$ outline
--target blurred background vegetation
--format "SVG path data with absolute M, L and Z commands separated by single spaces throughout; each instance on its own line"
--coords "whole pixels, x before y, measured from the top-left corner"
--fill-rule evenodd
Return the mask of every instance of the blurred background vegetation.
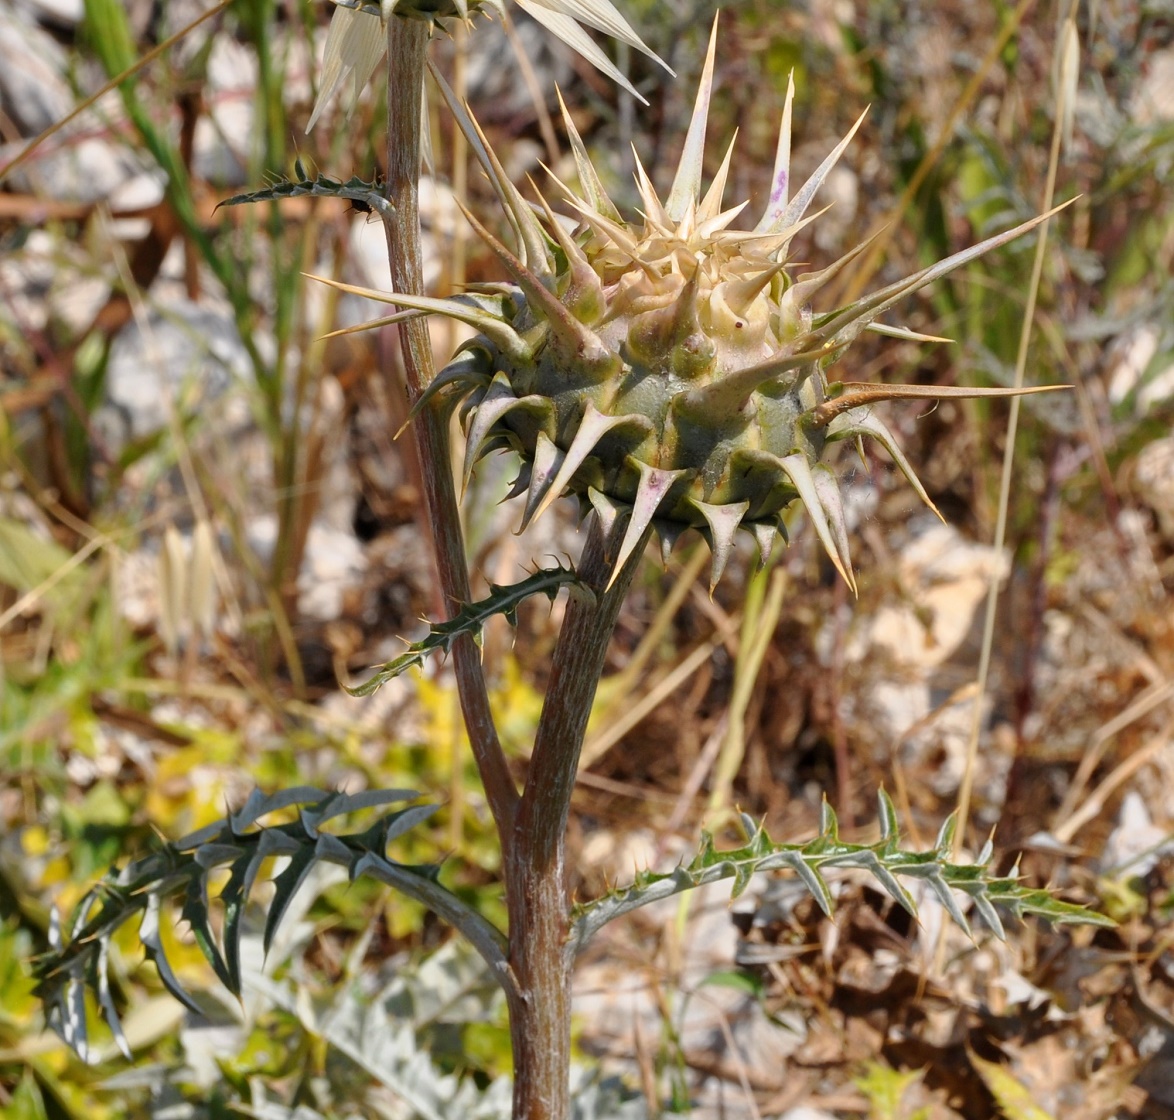
M 380 223 L 332 198 L 217 210 L 224 198 L 303 164 L 339 177 L 377 177 L 383 158 L 379 82 L 305 136 L 329 6 L 304 0 L 235 0 L 6 175 L 0 205 L 0 1109 L 14 1120 L 55 1117 L 368 1115 L 499 1115 L 509 1048 L 502 1005 L 474 962 L 427 913 L 373 883 L 317 882 L 245 1008 L 225 998 L 179 920 L 165 932 L 208 1013 L 196 1021 L 165 995 L 128 929 L 115 970 L 135 1067 L 110 1052 L 86 1067 L 43 1029 L 28 961 L 48 944 L 51 907 L 66 915 L 110 866 L 219 817 L 253 786 L 410 787 L 445 803 L 430 825 L 404 837 L 397 859 L 444 862 L 444 879 L 500 921 L 493 834 L 443 666 L 359 701 L 342 691 L 438 612 L 412 457 L 389 332 L 322 338 L 377 312 L 302 279 L 306 270 L 386 286 Z M 1024 405 L 1008 536 L 1009 566 L 978 768 L 974 836 L 1026 854 L 1022 870 L 1105 905 L 1124 926 L 1099 940 L 1023 927 L 1001 961 L 1067 1013 L 1079 1011 L 1084 1074 L 1046 1064 L 1037 1023 L 1007 1021 L 967 963 L 953 976 L 974 997 L 949 1040 L 931 1043 L 904 1019 L 910 1044 L 849 1045 L 841 961 L 815 915 L 748 923 L 759 942 L 825 945 L 725 976 L 774 1022 L 839 1022 L 839 1045 L 806 1092 L 836 1115 L 1013 1116 L 989 1067 L 1028 1086 L 1045 1108 L 1077 1084 L 1087 1115 L 1173 1116 L 1169 868 L 1160 857 L 1174 818 L 1174 441 L 1174 8 L 1160 0 L 1080 5 L 1081 80 L 1057 198 L 1081 197 L 1052 228 L 1027 380 L 1075 387 Z M 915 840 L 927 841 L 958 799 L 985 583 L 1005 562 L 990 551 L 1007 414 L 1001 403 L 949 401 L 934 410 L 889 404 L 886 415 L 949 525 L 936 527 L 882 453 L 844 451 L 861 595 L 853 602 L 801 525 L 771 577 L 731 573 L 711 601 L 689 547 L 637 581 L 599 699 L 572 826 L 575 890 L 588 896 L 654 859 L 674 858 L 735 802 L 783 838 L 812 834 L 824 792 L 848 827 L 867 827 L 876 786 L 892 789 Z M 884 227 L 852 284 L 879 286 L 1040 211 L 1053 121 L 1058 10 L 1049 4 L 740 0 L 724 6 L 709 150 L 713 170 L 738 129 L 728 198 L 758 200 L 767 186 L 787 74 L 795 73 L 795 174 L 805 176 L 870 105 L 798 256 L 816 266 Z M 641 56 L 616 55 L 651 104 L 640 107 L 520 15 L 435 42 L 435 59 L 467 97 L 512 176 L 572 175 L 555 110 L 558 83 L 617 203 L 634 203 L 632 146 L 652 173 L 675 164 L 715 4 L 707 0 L 626 0 L 623 13 L 678 74 L 675 82 Z M 0 10 L 0 169 L 77 103 L 202 13 L 199 0 L 13 0 Z M 1028 243 L 986 258 L 909 302 L 899 323 L 956 341 L 935 347 L 876 337 L 856 346 L 844 379 L 1006 385 L 1012 376 L 1032 258 Z M 699 1084 L 730 1079 L 730 1115 L 783 1115 L 777 1085 L 708 1069 L 677 1035 L 674 971 L 682 940 L 669 921 L 609 950 L 659 994 L 660 1027 L 625 1087 L 631 1116 L 702 1108 Z M 429 279 L 439 293 L 499 274 L 463 228 L 454 195 L 499 228 L 491 197 L 438 107 L 423 198 Z M 484 641 L 503 737 L 522 772 L 560 615 L 542 602 Z M 534 559 L 576 552 L 573 516 L 514 537 L 514 512 L 496 507 L 513 474 L 503 460 L 478 473 L 468 505 L 470 561 L 482 580 L 509 581 Z M 916 937 L 859 887 L 839 936 L 872 952 L 867 912 L 897 941 Z M 592 1068 L 621 1031 L 583 1013 L 584 1065 Z M 1074 946 L 1097 986 L 1055 965 Z M 460 341 L 437 323 L 440 357 Z M 887 996 L 916 1019 L 920 998 Z M 384 1051 L 361 1049 L 382 1024 Z

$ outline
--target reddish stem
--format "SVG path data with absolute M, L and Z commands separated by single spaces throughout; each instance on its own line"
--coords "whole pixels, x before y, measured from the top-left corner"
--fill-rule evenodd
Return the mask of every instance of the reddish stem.
M 388 22 L 388 159 L 386 196 L 395 208 L 394 217 L 384 219 L 393 290 L 405 294 L 423 294 L 418 197 L 423 86 L 429 30 L 426 21 L 392 17 Z M 449 608 L 472 599 L 460 517 L 451 468 L 447 418 L 433 406 L 423 408 L 414 423 L 426 507 L 429 515 L 440 582 Z M 479 652 L 471 637 L 464 636 L 457 641 L 452 652 L 455 674 L 468 735 L 494 820 L 503 839 L 511 835 L 519 797 L 493 722 Z M 410 406 L 416 401 L 435 374 L 427 323 L 421 317 L 399 325 L 403 363 Z

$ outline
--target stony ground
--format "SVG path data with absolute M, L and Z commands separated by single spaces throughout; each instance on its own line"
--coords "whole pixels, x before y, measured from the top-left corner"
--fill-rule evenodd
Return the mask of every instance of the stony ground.
M 826 795 L 851 838 L 875 837 L 877 788 L 891 792 L 911 845 L 926 848 L 969 785 L 971 852 L 994 830 L 997 864 L 1115 918 L 1112 931 L 1007 922 L 1007 939 L 957 930 L 928 895 L 917 923 L 862 879 L 840 879 L 833 921 L 789 878 L 758 880 L 737 900 L 711 887 L 611 926 L 583 958 L 576 989 L 580 1059 L 623 1086 L 622 1116 L 958 1118 L 1174 1117 L 1174 437 L 1174 206 L 1174 25 L 1160 7 L 1116 0 L 1079 13 L 1080 83 L 1056 197 L 1083 197 L 1052 231 L 1027 379 L 1074 384 L 1072 393 L 1023 408 L 1005 548 L 993 548 L 1006 407 L 888 405 L 886 415 L 946 520 L 928 513 L 883 455 L 843 453 L 860 596 L 838 582 L 800 517 L 772 575 L 757 584 L 748 547 L 712 599 L 688 546 L 663 568 L 650 560 L 624 611 L 589 739 L 572 825 L 573 890 L 588 899 L 646 867 L 668 868 L 695 849 L 703 825 L 730 841 L 736 805 L 784 840 L 812 836 Z M 110 94 L 4 177 L 0 204 L 0 989 L 0 1108 L 6 1116 L 293 1116 L 297 1105 L 344 1117 L 363 1092 L 372 1113 L 408 1117 L 391 1077 L 421 1051 L 486 1094 L 468 1115 L 493 1116 L 506 1055 L 501 1006 L 435 921 L 373 889 L 318 883 L 267 975 L 244 1008 L 223 996 L 177 922 L 175 956 L 208 1015 L 189 1017 L 163 993 L 128 930 L 117 974 L 137 1057 L 85 1068 L 43 1029 L 26 962 L 47 944 L 50 902 L 68 910 L 110 864 L 213 819 L 255 785 L 414 786 L 446 803 L 411 858 L 449 858 L 447 875 L 496 917 L 495 850 L 443 666 L 358 701 L 340 688 L 399 652 L 438 604 L 410 442 L 399 439 L 394 344 L 387 331 L 321 342 L 323 333 L 382 312 L 297 280 L 303 269 L 385 286 L 380 224 L 334 201 L 290 200 L 267 216 L 215 204 L 301 157 L 340 176 L 369 175 L 381 157 L 375 97 L 305 137 L 326 13 L 287 4 L 260 49 L 237 14 L 212 20 L 143 73 L 146 127 Z M 1039 210 L 1052 126 L 1056 12 L 1033 9 L 998 42 L 1007 14 L 984 5 L 746 0 L 726 6 L 712 131 L 715 153 L 740 129 L 730 196 L 753 197 L 767 182 L 785 73 L 797 71 L 796 166 L 809 172 L 869 102 L 867 124 L 831 181 L 805 259 L 822 262 L 892 220 L 875 286 Z M 616 111 L 615 91 L 519 16 L 516 32 L 547 101 L 541 114 L 495 25 L 436 45 L 516 179 L 574 170 L 543 133 L 557 81 L 619 200 L 630 201 L 631 143 L 648 167 L 672 166 L 713 5 L 683 0 L 624 8 L 681 80 L 629 63 L 654 108 Z M 866 341 L 846 379 L 1005 384 L 1012 375 L 1031 248 L 987 262 L 903 308 L 901 324 L 957 340 L 940 347 Z M 0 8 L 0 169 L 105 80 L 78 4 L 15 0 Z M 516 537 L 508 461 L 479 472 L 466 502 L 472 564 L 485 582 L 508 583 L 534 562 L 578 554 L 572 508 Z M 504 738 L 522 774 L 562 606 L 542 602 L 484 637 Z M 434 169 L 423 190 L 431 284 L 499 278 L 468 238 L 453 196 L 498 222 L 479 176 L 454 170 L 451 129 L 435 110 Z M 140 54 L 200 14 L 199 3 L 125 4 Z M 400 1027 L 381 1064 L 343 1056 L 372 1005 Z M 194 223 L 180 221 L 151 138 L 179 151 Z M 976 690 L 987 590 L 1002 579 L 987 692 Z M 772 634 L 754 677 L 745 652 L 764 616 Z M 280 77 L 258 101 L 265 52 Z M 259 104 L 283 122 L 266 140 Z M 436 326 L 438 351 L 460 341 Z

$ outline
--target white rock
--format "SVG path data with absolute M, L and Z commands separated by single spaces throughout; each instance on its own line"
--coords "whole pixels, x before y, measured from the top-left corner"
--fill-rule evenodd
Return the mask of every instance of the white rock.
M 1135 91 L 1130 108 L 1135 123 L 1145 125 L 1174 120 L 1174 48 L 1168 47 L 1148 55 L 1142 78 Z
M 1025 1007 L 1033 1010 L 1050 1002 L 1052 997 L 1048 992 L 1033 984 L 1019 972 L 1010 969 L 993 979 L 993 985 L 1002 989 L 1009 1004 L 1015 1007 Z
M 1153 441 L 1140 451 L 1135 461 L 1133 475 L 1134 488 L 1139 497 L 1154 511 L 1161 532 L 1168 541 L 1174 542 L 1174 437 L 1167 436 Z
M 319 493 L 318 518 L 325 525 L 334 530 L 348 534 L 352 533 L 355 511 L 358 501 L 358 479 L 352 465 L 348 441 L 344 438 L 329 438 L 324 441 L 321 465 L 322 474 L 318 482 Z M 344 393 L 337 379 L 326 376 L 320 380 L 317 407 L 313 410 L 319 431 L 337 434 L 346 432 L 346 403 Z
M 17 7 L 28 12 L 39 21 L 53 26 L 68 29 L 74 28 L 84 17 L 84 0 L 15 0 Z
M 23 136 L 37 135 L 65 116 L 73 108 L 73 98 L 63 76 L 66 66 L 65 52 L 55 40 L 20 11 L 0 9 L 0 107 L 18 127 Z
M 948 797 L 958 790 L 964 774 L 973 719 L 973 697 L 957 698 L 936 707 L 916 723 L 906 725 L 901 742 L 903 758 L 909 768 L 922 774 L 935 793 L 941 797 Z M 986 781 L 1000 765 L 999 757 L 984 754 L 979 761 L 985 795 L 988 800 L 1000 800 L 1003 787 L 1002 782 Z M 990 709 L 991 702 L 988 697 L 984 704 L 984 713 Z
M 269 513 L 252 516 L 245 525 L 245 539 L 250 549 L 264 566 L 271 563 L 277 538 L 278 525 L 276 516 Z
M 863 705 L 865 717 L 876 725 L 883 728 L 888 737 L 900 736 L 918 725 L 929 715 L 931 708 L 931 692 L 928 682 L 923 678 L 901 680 L 894 677 L 887 679 L 880 679 L 869 687 Z
M 244 186 L 249 153 L 254 136 L 257 65 L 255 52 L 224 33 L 215 38 L 208 61 L 206 99 L 209 112 L 198 120 L 193 141 L 193 168 L 196 174 L 215 185 L 233 187 Z
M 142 209 L 156 205 L 163 200 L 165 189 L 164 175 L 156 170 L 132 174 L 122 182 L 114 186 L 106 200 L 110 210 L 116 214 L 123 211 Z M 150 230 L 150 220 L 145 217 L 112 218 L 106 230 L 107 236 L 122 242 L 133 242 L 146 237 Z
M 813 238 L 818 249 L 825 253 L 836 253 L 843 250 L 843 239 L 851 227 L 857 213 L 859 197 L 859 176 L 849 168 L 839 165 L 834 168 L 828 176 L 822 188 L 823 206 L 832 206 L 814 227 Z
M 899 557 L 901 583 L 907 595 L 906 602 L 884 605 L 852 636 L 847 651 L 848 660 L 860 661 L 882 650 L 896 665 L 925 669 L 938 667 L 957 651 L 972 628 L 976 609 L 986 596 L 991 578 L 1006 574 L 1009 562 L 1005 554 L 1001 557 L 990 547 L 966 541 L 955 528 L 935 522 L 915 537 Z
M 158 557 L 155 551 L 142 548 L 132 552 L 119 554 L 114 570 L 115 603 L 120 616 L 136 629 L 144 629 L 157 625 L 160 615 L 161 606 Z
M 450 257 L 454 231 L 459 221 L 468 235 L 472 234 L 457 206 L 453 191 L 446 185 L 426 175 L 420 178 L 419 199 L 424 279 L 426 290 L 434 290 L 442 278 Z M 390 290 L 390 276 L 386 238 L 382 221 L 370 215 L 356 214 L 352 222 L 350 241 L 350 251 L 360 270 L 363 284 L 381 291 Z M 386 304 L 370 304 L 370 317 L 388 315 L 391 310 Z
M 1158 827 L 1153 823 L 1145 803 L 1140 794 L 1131 790 L 1123 798 L 1116 826 L 1106 842 L 1105 847 L 1098 862 L 1105 874 L 1123 874 L 1129 878 L 1146 875 L 1163 854 L 1174 849 L 1174 843 L 1170 842 L 1168 831 Z
M 43 331 L 48 323 L 49 307 L 46 295 L 55 278 L 55 241 L 45 230 L 32 230 L 21 250 L 0 257 L 0 283 L 9 295 L 10 307 L 16 321 L 13 326 L 15 332 L 16 323 L 22 324 L 26 330 Z
M 13 327 L 19 326 L 25 330 L 44 330 L 52 322 L 62 323 L 74 334 L 87 328 L 109 295 L 110 285 L 85 252 L 77 245 L 62 242 L 59 238 L 45 230 L 32 230 L 20 248 L 0 258 L 0 283 L 7 295 L 7 307 L 0 309 L 0 319 L 7 320 L 11 311 Z
M 223 396 L 234 382 L 251 382 L 252 365 L 229 312 L 179 299 L 149 313 L 144 325 L 132 320 L 118 335 L 111 348 L 106 381 L 107 399 L 94 418 L 116 451 L 125 441 L 152 434 L 168 425 L 171 408 L 182 412 L 205 407 Z
M 142 171 L 131 154 L 106 138 L 113 123 L 122 118 L 121 107 L 116 95 L 110 95 L 39 149 L 30 161 L 13 172 L 8 182 L 18 190 L 57 200 L 89 202 L 108 198 L 122 183 Z M 0 8 L 0 109 L 15 122 L 22 136 L 33 137 L 67 116 L 76 103 L 65 76 L 69 66 L 65 53 L 53 38 L 18 11 Z M 0 146 L 0 166 L 25 146 L 22 141 Z
M 1158 348 L 1161 336 L 1158 328 L 1153 323 L 1142 323 L 1134 326 L 1114 340 L 1109 351 L 1109 359 L 1113 363 L 1108 381 L 1108 397 L 1113 404 L 1119 404 L 1138 388 L 1141 379 Z
M 332 621 L 343 613 L 344 597 L 348 591 L 358 586 L 368 564 L 361 545 L 349 530 L 343 531 L 315 522 L 309 530 L 302 567 L 298 579 L 298 608 L 303 616 L 321 621 Z

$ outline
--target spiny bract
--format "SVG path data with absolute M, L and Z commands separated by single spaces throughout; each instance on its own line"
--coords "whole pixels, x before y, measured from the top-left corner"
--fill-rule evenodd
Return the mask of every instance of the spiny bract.
M 578 196 L 560 183 L 580 223 L 570 234 L 540 197 L 546 228 L 507 177 L 476 125 L 439 78 L 443 92 L 505 207 L 519 251 L 512 253 L 469 217 L 514 281 L 449 299 L 361 292 L 406 308 L 449 315 L 478 329 L 424 395 L 464 403 L 466 484 L 477 459 L 497 449 L 514 449 L 524 462 L 511 496 L 526 493 L 523 528 L 567 490 L 595 510 L 609 539 L 616 572 L 653 527 L 666 553 L 682 532 L 693 527 L 708 539 L 713 555 L 711 587 L 727 563 L 737 528 L 751 531 L 765 560 L 790 503 L 800 499 L 836 568 L 853 586 L 843 505 L 835 477 L 819 460 L 827 442 L 869 436 L 883 444 L 924 501 L 930 501 L 890 432 L 867 405 L 892 397 L 1002 394 L 1007 391 L 828 383 L 823 369 L 895 301 L 1044 220 L 1035 219 L 829 314 L 813 315 L 810 298 L 862 252 L 862 244 L 822 271 L 790 276 L 786 256 L 811 201 L 857 129 L 858 123 L 793 197 L 788 197 L 790 126 L 794 86 L 788 86 L 769 202 L 753 231 L 731 228 L 745 204 L 722 210 L 722 196 L 732 156 L 732 145 L 707 193 L 700 195 L 701 166 L 714 63 L 713 36 L 678 170 L 665 202 L 638 165 L 643 221 L 628 225 L 605 192 L 564 105 L 563 113 L 582 188 Z M 885 333 L 920 339 L 913 331 L 876 326 Z
M 386 21 L 392 17 L 423 20 L 442 30 L 457 20 L 466 22 L 483 11 L 504 13 L 504 0 L 336 0 L 324 53 L 319 95 L 306 130 L 310 132 L 339 88 L 348 87 L 352 106 L 387 49 Z M 581 23 L 613 37 L 665 64 L 641 40 L 610 0 L 514 0 L 520 8 L 632 94 L 644 100 L 583 28 Z

